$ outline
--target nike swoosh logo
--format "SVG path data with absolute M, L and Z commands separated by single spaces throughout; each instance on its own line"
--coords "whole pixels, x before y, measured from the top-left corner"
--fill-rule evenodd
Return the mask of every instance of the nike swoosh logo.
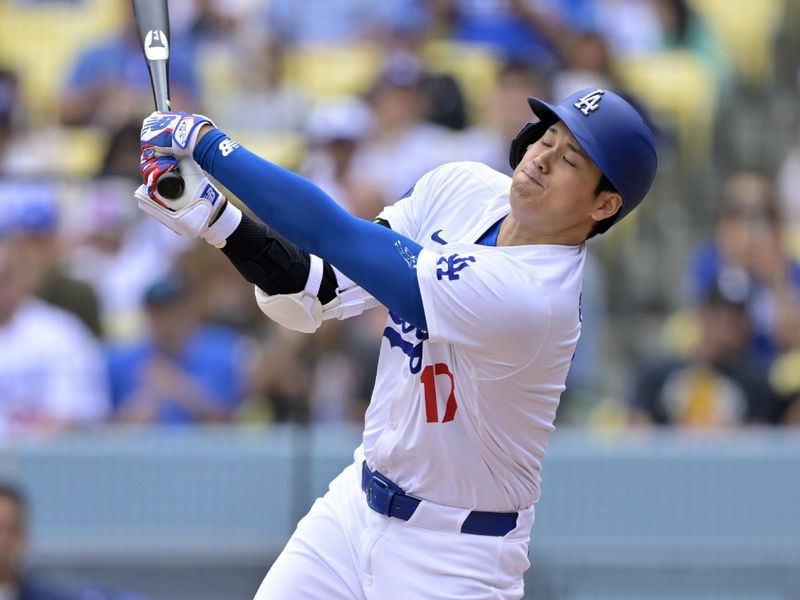
M 442 238 L 441 238 L 439 234 L 444 230 L 440 229 L 432 233 L 431 238 L 434 241 L 440 244 L 445 245 L 447 244 L 447 241 Z

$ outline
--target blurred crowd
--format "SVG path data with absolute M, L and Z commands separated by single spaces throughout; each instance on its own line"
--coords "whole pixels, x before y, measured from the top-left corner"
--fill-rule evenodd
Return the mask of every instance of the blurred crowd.
M 593 245 L 583 293 L 583 330 L 558 421 L 708 427 L 800 423 L 800 138 L 797 117 L 799 15 L 793 2 L 775 0 L 171 0 L 171 96 L 174 109 L 205 113 L 232 136 L 261 155 L 307 176 L 352 213 L 370 219 L 402 195 L 423 173 L 445 162 L 474 159 L 508 173 L 508 143 L 531 117 L 526 96 L 557 100 L 582 87 L 614 88 L 644 110 L 659 138 L 661 172 L 641 214 Z M 280 329 L 260 314 L 248 286 L 215 248 L 180 238 L 138 213 L 131 193 L 136 186 L 140 120 L 152 110 L 151 90 L 127 0 L 2 0 L 0 4 L 0 437 L 86 427 L 103 423 L 183 425 L 196 423 L 359 422 L 369 398 L 386 313 L 379 308 L 352 320 L 327 322 L 313 337 Z

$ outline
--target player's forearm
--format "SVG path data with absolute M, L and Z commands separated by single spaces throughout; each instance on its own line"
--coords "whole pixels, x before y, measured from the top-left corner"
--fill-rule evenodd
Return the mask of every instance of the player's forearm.
M 222 251 L 245 279 L 270 295 L 287 294 L 294 294 L 304 289 L 309 274 L 310 262 L 309 254 L 267 227 L 244 214 L 238 227 L 228 238 Z M 338 283 L 333 268 L 325 262 L 318 296 L 322 305 L 334 299 Z
M 383 304 L 423 330 L 426 325 L 419 288 L 416 278 L 415 261 L 421 249 L 420 245 L 385 227 L 353 217 L 310 181 L 262 159 L 229 141 L 221 131 L 211 129 L 197 143 L 193 157 L 199 164 L 249 206 L 257 216 L 299 247 L 328 261 L 369 292 Z
M 225 134 L 218 130 L 212 130 L 198 138 L 194 153 L 194 157 L 204 170 L 211 174 L 244 202 L 264 222 L 303 249 L 322 257 L 334 238 L 341 246 L 341 241 L 345 240 L 352 217 L 311 182 L 298 175 L 260 158 L 237 144 L 227 141 Z

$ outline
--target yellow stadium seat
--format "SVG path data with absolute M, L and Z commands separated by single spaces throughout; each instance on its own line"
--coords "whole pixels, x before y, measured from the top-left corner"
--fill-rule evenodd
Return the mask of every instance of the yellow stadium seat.
M 786 0 L 690 0 L 689 3 L 709 27 L 716 32 L 728 55 L 732 66 L 741 80 L 752 85 L 762 85 L 767 83 L 774 63 L 774 36 L 786 11 Z
M 800 261 L 800 225 L 787 225 L 784 232 L 786 248 L 790 256 L 795 260 Z
M 368 91 L 380 68 L 382 57 L 378 49 L 365 45 L 340 45 L 332 46 L 321 45 L 291 49 L 286 53 L 284 67 L 284 80 L 289 84 L 299 87 L 316 99 L 346 95 L 357 95 Z
M 774 390 L 787 397 L 796 396 L 800 390 L 800 351 L 796 350 L 792 350 L 782 354 L 775 359 L 770 368 L 769 376 L 769 380 Z
M 658 117 L 665 118 L 676 126 L 680 139 L 681 154 L 685 160 L 692 162 L 698 159 L 707 157 L 711 147 L 711 137 L 717 100 L 716 84 L 707 67 L 697 55 L 688 51 L 671 51 L 636 56 L 618 61 L 614 70 L 625 87 L 644 103 Z
M 427 67 L 434 73 L 449 74 L 454 77 L 459 84 L 465 96 L 469 112 L 471 116 L 481 115 L 485 113 L 486 104 L 490 98 L 488 91 L 494 88 L 500 67 L 499 63 L 492 51 L 484 46 L 473 44 L 468 44 L 447 40 L 431 40 L 426 43 L 423 49 L 423 58 Z
M 125 15 L 125 4 L 123 0 L 85 0 L 81 3 L 19 3 L 10 1 L 0 2 L 0 65 L 15 69 L 21 78 L 26 105 L 34 118 L 51 118 L 55 116 L 58 97 L 66 75 L 78 52 L 93 40 L 117 29 Z
M 664 351 L 672 356 L 688 357 L 694 352 L 701 338 L 699 315 L 696 311 L 688 310 L 680 310 L 669 315 L 662 326 L 662 343 Z
M 57 167 L 60 175 L 71 177 L 92 177 L 98 173 L 108 144 L 108 133 L 100 129 L 89 127 L 61 127 L 58 142 L 62 149 L 59 153 L 60 162 Z
M 237 58 L 234 50 L 230 45 L 222 43 L 208 43 L 201 46 L 197 56 L 197 72 L 199 79 L 201 91 L 201 107 L 210 114 L 216 112 L 217 107 L 226 103 L 228 98 L 233 95 L 240 84 L 237 80 L 238 71 Z

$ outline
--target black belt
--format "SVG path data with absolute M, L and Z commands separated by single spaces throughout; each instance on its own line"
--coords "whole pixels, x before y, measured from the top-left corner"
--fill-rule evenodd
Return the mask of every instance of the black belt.
M 388 478 L 376 471 L 371 471 L 364 460 L 362 467 L 361 488 L 365 492 L 368 506 L 378 513 L 406 521 L 410 519 L 421 502 L 419 498 L 407 495 L 404 490 Z M 503 536 L 516 528 L 518 512 L 505 513 L 478 511 L 471 511 L 461 525 L 461 533 L 489 536 Z

